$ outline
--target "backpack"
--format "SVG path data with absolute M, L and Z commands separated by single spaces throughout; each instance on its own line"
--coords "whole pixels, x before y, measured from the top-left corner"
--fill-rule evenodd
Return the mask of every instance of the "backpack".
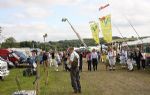
M 32 68 L 28 68 L 23 71 L 23 76 L 29 76 L 36 75 L 36 70 L 35 72 Z

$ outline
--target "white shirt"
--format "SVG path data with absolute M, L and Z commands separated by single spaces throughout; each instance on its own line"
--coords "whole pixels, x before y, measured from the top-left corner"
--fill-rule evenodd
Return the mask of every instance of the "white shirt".
M 92 52 L 91 55 L 91 59 L 98 59 L 98 55 L 97 52 Z
M 108 54 L 109 59 L 112 58 L 114 57 L 112 56 L 114 56 L 112 51 L 109 51 Z
M 127 51 L 123 50 L 121 52 L 121 56 L 125 57 L 127 60 L 127 55 L 128 55 Z
M 78 60 L 78 67 L 79 65 L 79 56 L 77 52 L 73 51 L 70 56 L 70 61 L 74 62 L 72 61 L 74 61 L 74 57 L 76 56 Z
M 143 59 L 146 59 L 146 54 L 144 53 L 142 53 Z
M 58 53 L 56 55 L 56 60 L 59 61 L 60 61 L 60 57 Z

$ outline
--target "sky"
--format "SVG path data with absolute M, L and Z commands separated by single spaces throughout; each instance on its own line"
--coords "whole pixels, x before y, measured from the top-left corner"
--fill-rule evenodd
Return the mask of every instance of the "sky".
M 42 42 L 43 40 L 43 35 L 47 32 L 48 36 L 45 41 L 55 41 L 64 40 L 77 39 L 77 37 L 70 27 L 67 22 L 63 22 L 60 20 L 64 17 L 68 19 L 82 38 L 92 38 L 92 34 L 90 30 L 89 22 L 91 21 L 95 21 L 99 23 L 99 18 L 108 14 L 111 14 L 112 22 L 112 30 L 113 36 L 121 36 L 114 25 L 116 25 L 119 29 L 124 37 L 129 37 L 133 36 L 137 37 L 136 33 L 133 30 L 130 26 L 126 19 L 127 18 L 129 19 L 132 24 L 139 34 L 141 36 L 150 36 L 150 28 L 149 30 L 150 24 L 150 0 L 0 0 L 0 25 L 2 28 L 2 32 L 0 38 L 1 41 L 9 37 L 13 37 L 18 41 L 29 41 L 33 40 Z M 110 6 L 103 10 L 99 11 L 99 7 L 109 3 L 111 5 Z M 99 36 L 103 38 L 101 30 Z

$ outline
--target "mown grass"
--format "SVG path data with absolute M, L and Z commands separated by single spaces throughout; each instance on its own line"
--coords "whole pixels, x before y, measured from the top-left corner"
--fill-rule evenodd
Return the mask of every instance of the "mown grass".
M 87 66 L 88 65 L 84 64 L 84 69 L 81 75 L 82 94 L 80 95 L 150 95 L 150 71 L 148 70 L 142 71 L 144 70 L 129 72 L 125 69 L 121 69 L 118 66 L 116 71 L 107 71 L 106 72 L 105 67 L 103 64 L 99 64 L 98 69 L 98 71 L 94 72 L 88 72 L 87 70 Z M 42 65 L 41 67 L 40 87 L 40 95 L 50 95 L 75 95 L 71 93 L 73 92 L 70 82 L 70 77 L 69 72 L 66 72 L 62 70 L 62 66 L 60 66 L 60 71 L 55 73 L 54 68 L 49 68 L 49 79 L 48 84 L 49 85 L 45 86 L 45 79 L 46 73 L 45 75 Z M 18 75 L 20 80 L 21 88 L 22 89 L 29 90 L 33 90 L 34 88 L 33 82 L 35 78 L 34 76 L 30 77 L 23 77 L 22 74 L 23 69 L 14 69 L 10 70 L 10 75 L 7 77 L 6 77 L 4 81 L 0 81 L 0 95 L 11 95 L 13 92 L 18 90 L 17 87 L 15 80 L 15 76 Z

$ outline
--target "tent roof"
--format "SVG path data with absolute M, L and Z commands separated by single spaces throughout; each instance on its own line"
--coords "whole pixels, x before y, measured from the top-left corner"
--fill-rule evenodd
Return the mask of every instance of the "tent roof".
M 128 46 L 134 45 L 145 44 L 150 43 L 150 38 L 147 38 L 143 39 L 141 40 L 143 41 L 139 40 L 127 42 L 127 44 L 125 43 L 123 43 L 123 46 L 130 45 Z

